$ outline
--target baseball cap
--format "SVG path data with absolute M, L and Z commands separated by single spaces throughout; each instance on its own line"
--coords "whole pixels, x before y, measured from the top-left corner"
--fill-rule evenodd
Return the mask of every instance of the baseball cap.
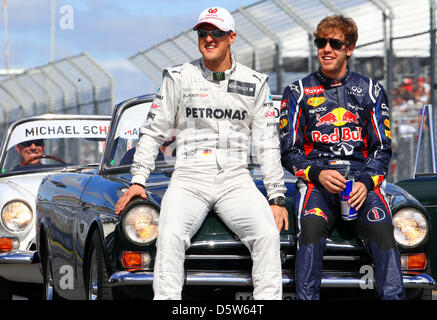
M 231 31 L 229 30 L 235 31 L 235 25 L 233 17 L 229 12 L 229 11 L 223 8 L 219 7 L 211 7 L 206 9 L 201 12 L 198 19 L 198 23 L 193 27 L 193 30 L 196 30 L 201 24 L 206 23 L 211 24 L 223 31 Z

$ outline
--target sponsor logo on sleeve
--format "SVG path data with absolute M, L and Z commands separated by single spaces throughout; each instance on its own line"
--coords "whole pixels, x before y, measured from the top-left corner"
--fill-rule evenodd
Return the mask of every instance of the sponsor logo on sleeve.
M 299 88 L 299 87 L 294 84 L 290 84 L 292 85 L 289 85 L 291 91 L 293 91 L 293 90 L 299 93 L 300 93 Z
M 294 169 L 295 175 L 298 179 L 299 178 L 310 181 L 309 176 L 309 171 L 311 167 L 309 166 L 305 169 L 298 169 L 297 167 L 293 166 L 293 171 Z
M 387 138 L 388 137 L 390 139 L 392 139 L 391 131 L 389 130 L 385 130 L 385 134 Z
M 306 210 L 305 211 L 304 216 L 311 215 L 313 215 L 318 216 L 322 218 L 323 218 L 327 223 L 328 219 L 325 213 L 319 208 L 312 208 L 314 209 Z
M 377 176 L 372 176 L 372 179 L 374 183 L 374 187 L 376 188 L 378 186 L 383 182 L 384 178 L 384 176 L 382 175 L 375 175 Z
M 381 88 L 379 84 L 380 83 L 375 83 L 374 87 L 375 97 L 378 97 L 380 92 Z

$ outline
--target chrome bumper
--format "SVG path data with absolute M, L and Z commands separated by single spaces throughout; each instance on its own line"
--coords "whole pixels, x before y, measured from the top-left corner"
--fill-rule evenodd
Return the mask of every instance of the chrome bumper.
M 230 286 L 252 286 L 251 276 L 249 274 L 239 273 L 187 272 L 185 278 L 185 285 L 193 285 L 201 286 L 205 285 Z M 153 272 L 145 272 L 147 271 L 135 272 L 121 271 L 113 274 L 109 280 L 111 286 L 134 285 L 152 285 L 153 279 Z M 368 282 L 360 276 L 346 275 L 348 276 L 322 276 L 321 287 L 340 288 L 369 288 Z M 427 288 L 436 289 L 436 283 L 433 278 L 426 274 L 422 274 L 413 276 L 407 275 L 403 276 L 404 288 Z M 283 286 L 294 285 L 294 276 L 285 273 L 282 278 Z
M 43 280 L 40 268 L 40 263 L 39 257 L 36 251 L 20 250 L 9 252 L 0 252 L 0 277 L 14 282 L 31 283 L 42 284 Z
M 36 251 L 28 251 L 24 250 L 20 251 L 16 250 L 18 251 L 5 252 L 1 252 L 0 255 L 0 264 L 28 264 L 37 263 L 40 261 L 38 260 Z

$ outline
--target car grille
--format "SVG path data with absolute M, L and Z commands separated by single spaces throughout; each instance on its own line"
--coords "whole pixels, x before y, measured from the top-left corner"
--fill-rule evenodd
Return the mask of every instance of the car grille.
M 199 241 L 193 243 L 186 253 L 185 266 L 185 270 L 190 270 L 242 272 L 250 272 L 252 267 L 252 262 L 249 251 L 240 241 Z M 371 261 L 362 246 L 341 245 L 328 242 L 323 261 L 323 274 L 348 273 L 358 273 L 362 265 L 371 265 Z M 295 257 L 295 246 L 286 242 L 281 242 L 281 261 L 284 272 L 294 273 Z

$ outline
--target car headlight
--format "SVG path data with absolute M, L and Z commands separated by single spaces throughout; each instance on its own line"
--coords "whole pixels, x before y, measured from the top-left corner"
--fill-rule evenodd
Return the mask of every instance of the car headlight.
M 394 234 L 395 239 L 401 246 L 408 247 L 414 247 L 420 244 L 424 240 L 428 233 L 429 228 L 427 219 L 423 213 L 417 209 L 409 207 L 410 208 L 404 208 L 400 210 L 393 216 Z
M 156 239 L 158 232 L 158 222 L 159 218 L 158 211 L 154 207 L 144 204 L 138 204 L 131 208 L 125 215 L 123 219 L 122 225 L 123 231 L 126 236 L 129 240 L 135 244 L 140 245 L 144 245 L 149 243 Z
M 11 201 L 6 204 L 2 209 L 1 216 L 2 222 L 6 229 L 12 232 L 19 232 L 27 228 L 31 223 L 33 218 L 33 214 L 31 208 L 25 203 L 21 201 L 15 200 L 16 201 Z

